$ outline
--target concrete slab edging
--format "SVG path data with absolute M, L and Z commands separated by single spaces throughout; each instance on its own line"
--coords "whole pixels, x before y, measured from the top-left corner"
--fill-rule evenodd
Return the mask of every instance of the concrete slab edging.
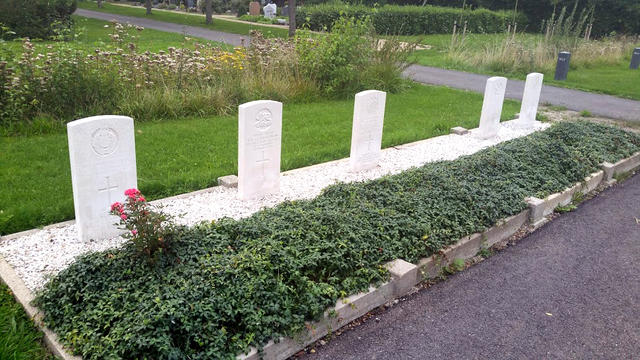
M 276 342 L 272 340 L 266 344 L 261 353 L 255 348 L 251 348 L 248 353 L 236 356 L 240 360 L 253 360 L 257 359 L 276 360 L 284 360 L 321 338 L 393 299 L 401 297 L 411 291 L 414 286 L 427 279 L 439 276 L 442 270 L 456 259 L 466 260 L 475 256 L 481 249 L 489 247 L 514 235 L 521 227 L 529 224 L 537 228 L 540 224 L 540 219 L 533 218 L 533 213 L 540 214 L 551 211 L 558 206 L 570 203 L 575 192 L 589 193 L 601 185 L 610 186 L 613 176 L 637 170 L 640 166 L 640 152 L 612 164 L 602 164 L 603 169 L 585 178 L 584 182 L 578 183 L 562 192 L 549 195 L 544 199 L 526 198 L 529 208 L 515 215 L 499 221 L 492 227 L 481 233 L 476 233 L 464 237 L 454 244 L 429 257 L 419 260 L 417 264 L 411 264 L 400 258 L 385 264 L 391 276 L 389 281 L 377 287 L 370 287 L 368 291 L 352 295 L 338 301 L 334 307 L 326 310 L 321 321 L 307 323 L 306 329 L 293 338 L 281 338 Z M 13 293 L 16 299 L 44 334 L 44 342 L 53 354 L 65 360 L 81 360 L 81 357 L 68 354 L 58 340 L 57 335 L 45 326 L 42 321 L 42 313 L 31 304 L 34 296 L 11 266 L 0 255 L 0 276 Z M 17 237 L 39 229 L 4 236 L 3 238 Z M 48 226 L 47 228 L 65 225 L 72 222 L 66 222 Z

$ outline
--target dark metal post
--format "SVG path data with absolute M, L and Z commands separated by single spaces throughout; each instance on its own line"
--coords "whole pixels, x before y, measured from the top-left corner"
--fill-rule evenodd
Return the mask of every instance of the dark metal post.
M 570 52 L 559 52 L 555 75 L 554 80 L 566 80 L 568 75 L 570 62 L 571 54 Z

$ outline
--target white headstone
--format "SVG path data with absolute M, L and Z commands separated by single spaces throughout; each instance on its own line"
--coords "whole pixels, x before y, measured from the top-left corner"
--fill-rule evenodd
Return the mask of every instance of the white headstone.
M 121 232 L 115 224 L 120 220 L 116 217 L 109 214 L 111 204 L 117 201 L 122 202 L 125 198 L 124 191 L 130 188 L 137 188 L 135 144 L 133 120 L 128 117 L 110 115 L 90 117 L 68 123 L 67 128 L 73 192 L 76 224 L 81 240 L 102 239 L 116 236 Z
M 352 130 L 350 161 L 351 171 L 357 172 L 373 168 L 377 166 L 379 162 L 381 154 L 381 143 L 383 131 L 383 125 L 385 109 L 386 93 L 381 91 L 373 90 L 367 90 L 359 93 L 355 95 L 354 111 Z
M 544 75 L 540 73 L 532 73 L 527 76 L 521 107 L 519 118 L 515 123 L 517 127 L 524 128 L 531 128 L 535 123 L 543 82 Z
M 251 199 L 279 192 L 280 176 L 281 145 L 282 127 L 282 103 L 268 100 L 260 100 L 239 105 L 238 172 L 238 190 L 240 199 Z
M 507 79 L 503 77 L 493 77 L 488 79 L 486 85 L 482 110 L 479 128 L 477 132 L 477 137 L 484 139 L 490 138 L 496 136 L 500 127 L 500 122 L 507 82 Z
M 264 17 L 269 19 L 273 19 L 276 17 L 277 9 L 277 5 L 273 3 L 266 5 L 263 9 L 264 13 Z

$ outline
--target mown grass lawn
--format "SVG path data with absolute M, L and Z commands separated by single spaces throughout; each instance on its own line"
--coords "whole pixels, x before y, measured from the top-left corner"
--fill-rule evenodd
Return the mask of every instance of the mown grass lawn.
M 154 199 L 213 186 L 218 176 L 237 173 L 237 116 L 180 119 L 172 121 L 136 123 L 136 141 L 139 187 L 145 194 Z M 42 136 L 0 138 L 0 169 L 0 183 L 4 189 L 0 193 L 0 208 L 5 212 L 0 219 L 0 233 L 7 234 L 73 218 L 73 205 L 66 134 L 61 133 Z M 445 88 L 413 84 L 406 92 L 388 95 L 383 142 L 384 147 L 400 144 L 445 134 L 454 126 L 477 127 L 482 104 L 482 95 Z M 346 157 L 349 153 L 353 108 L 353 99 L 303 104 L 284 104 L 283 127 L 282 170 L 286 170 Z M 503 118 L 511 118 L 519 109 L 517 102 L 506 101 Z
M 7 360 L 37 360 L 52 359 L 54 358 L 44 347 L 42 343 L 42 333 L 37 330 L 32 322 L 27 316 L 22 307 L 15 300 L 9 289 L 4 283 L 0 282 L 0 359 Z
M 204 17 L 177 12 L 159 11 L 152 11 L 152 15 L 146 15 L 146 10 L 144 7 L 122 6 L 104 3 L 102 8 L 98 8 L 96 3 L 92 1 L 83 1 L 78 3 L 78 7 L 84 9 L 120 15 L 146 18 L 154 20 L 200 27 L 224 32 L 245 35 L 249 35 L 250 30 L 259 30 L 268 37 L 284 37 L 288 36 L 288 30 L 255 24 L 250 24 L 237 22 L 216 18 L 212 22 L 212 24 L 206 24 Z
M 537 70 L 545 74 L 545 84 L 613 95 L 640 100 L 640 70 L 630 70 L 629 65 L 631 58 L 631 52 L 623 60 L 613 65 L 605 64 L 588 67 L 581 66 L 571 69 L 566 81 L 554 81 L 554 70 Z M 501 76 L 524 80 L 527 74 L 523 73 L 510 73 L 506 74 L 467 65 L 452 61 L 447 56 L 447 51 L 451 43 L 451 34 L 442 34 L 438 35 L 410 36 L 400 37 L 406 41 L 415 41 L 432 46 L 429 50 L 417 50 L 412 58 L 417 64 L 455 70 Z M 503 41 L 505 34 L 471 34 L 467 41 L 469 49 L 479 51 L 492 42 Z M 532 39 L 542 35 L 534 34 L 522 34 L 527 38 Z

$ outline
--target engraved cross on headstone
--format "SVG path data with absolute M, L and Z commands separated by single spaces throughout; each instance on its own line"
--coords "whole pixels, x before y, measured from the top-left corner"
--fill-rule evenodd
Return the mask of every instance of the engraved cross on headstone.
M 102 188 L 98 188 L 98 191 L 102 193 L 103 192 L 107 192 L 108 199 L 109 201 L 109 205 L 111 205 L 112 204 L 111 191 L 119 189 L 117 184 L 111 185 L 110 178 L 111 177 L 107 176 L 106 175 L 105 180 L 106 185 Z
M 371 152 L 372 151 L 371 146 L 376 143 L 373 132 L 368 132 L 367 141 L 366 139 L 367 145 L 367 151 Z
M 265 179 L 265 168 L 266 164 L 271 160 L 265 157 L 265 151 L 262 151 L 262 155 L 261 159 L 256 160 L 256 164 L 262 168 L 262 175 L 261 179 Z

